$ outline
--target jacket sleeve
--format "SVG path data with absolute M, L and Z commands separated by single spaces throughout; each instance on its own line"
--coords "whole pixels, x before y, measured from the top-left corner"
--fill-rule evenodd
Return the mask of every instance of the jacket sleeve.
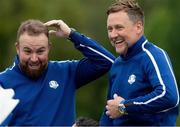
M 78 88 L 85 84 L 89 83 L 89 82 L 94 80 L 106 73 L 110 69 L 112 64 L 114 61 L 115 57 L 108 51 L 100 45 L 95 41 L 75 31 L 72 31 L 70 35 L 70 39 L 74 44 L 75 48 L 79 50 L 85 57 L 84 59 L 80 60 L 76 70 L 76 76 L 75 78 L 77 85 L 76 87 Z
M 147 55 L 146 60 L 144 60 L 144 67 L 145 75 L 148 81 L 151 85 L 153 89 L 153 91 L 148 94 L 133 99 L 127 100 L 124 103 L 126 107 L 127 112 L 130 113 L 149 113 L 162 112 L 167 111 L 174 108 L 178 106 L 179 102 L 179 95 L 176 81 L 170 61 L 169 57 L 168 56 L 165 52 L 164 50 L 157 48 L 158 50 L 149 51 L 145 49 L 143 50 L 145 51 Z

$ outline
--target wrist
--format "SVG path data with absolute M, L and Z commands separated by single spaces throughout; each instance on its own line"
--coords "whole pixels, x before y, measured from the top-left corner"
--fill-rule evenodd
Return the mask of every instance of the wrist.
M 70 32 L 67 38 L 67 39 L 71 40 L 71 36 L 76 30 L 74 28 L 70 28 Z
M 127 115 L 129 113 L 126 112 L 126 108 L 124 104 L 125 100 L 123 100 L 119 103 L 118 108 L 118 110 L 121 115 Z

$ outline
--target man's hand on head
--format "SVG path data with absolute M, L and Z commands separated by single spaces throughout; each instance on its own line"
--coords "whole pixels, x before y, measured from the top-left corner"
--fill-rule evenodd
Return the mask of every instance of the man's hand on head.
M 53 20 L 49 21 L 43 24 L 46 25 L 44 26 L 50 27 L 53 29 L 49 30 L 49 33 L 52 34 L 57 35 L 55 36 L 61 37 L 68 38 L 70 34 L 71 30 L 71 28 L 65 23 L 61 20 Z

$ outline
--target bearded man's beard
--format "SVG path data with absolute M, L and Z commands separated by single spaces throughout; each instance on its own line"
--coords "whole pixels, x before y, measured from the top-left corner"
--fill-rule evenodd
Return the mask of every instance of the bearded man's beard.
M 39 69 L 30 69 L 28 66 L 28 62 L 24 63 L 26 64 L 20 63 L 20 67 L 21 69 L 25 74 L 26 75 L 30 78 L 33 79 L 38 79 L 43 73 L 46 69 L 47 67 L 47 63 L 42 64 L 42 63 L 41 61 Z

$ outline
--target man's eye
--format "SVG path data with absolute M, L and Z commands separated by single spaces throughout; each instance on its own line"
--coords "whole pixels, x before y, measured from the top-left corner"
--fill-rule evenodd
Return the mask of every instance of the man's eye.
M 122 30 L 123 28 L 122 27 L 118 27 L 117 30 Z
M 112 28 L 107 28 L 107 29 L 110 33 L 112 30 Z
M 118 30 L 122 30 L 124 28 L 121 26 L 116 26 L 117 31 Z
M 42 54 L 44 51 L 45 50 L 41 50 L 37 51 L 38 54 Z
M 25 50 L 23 51 L 27 54 L 30 54 L 32 52 L 29 50 Z

